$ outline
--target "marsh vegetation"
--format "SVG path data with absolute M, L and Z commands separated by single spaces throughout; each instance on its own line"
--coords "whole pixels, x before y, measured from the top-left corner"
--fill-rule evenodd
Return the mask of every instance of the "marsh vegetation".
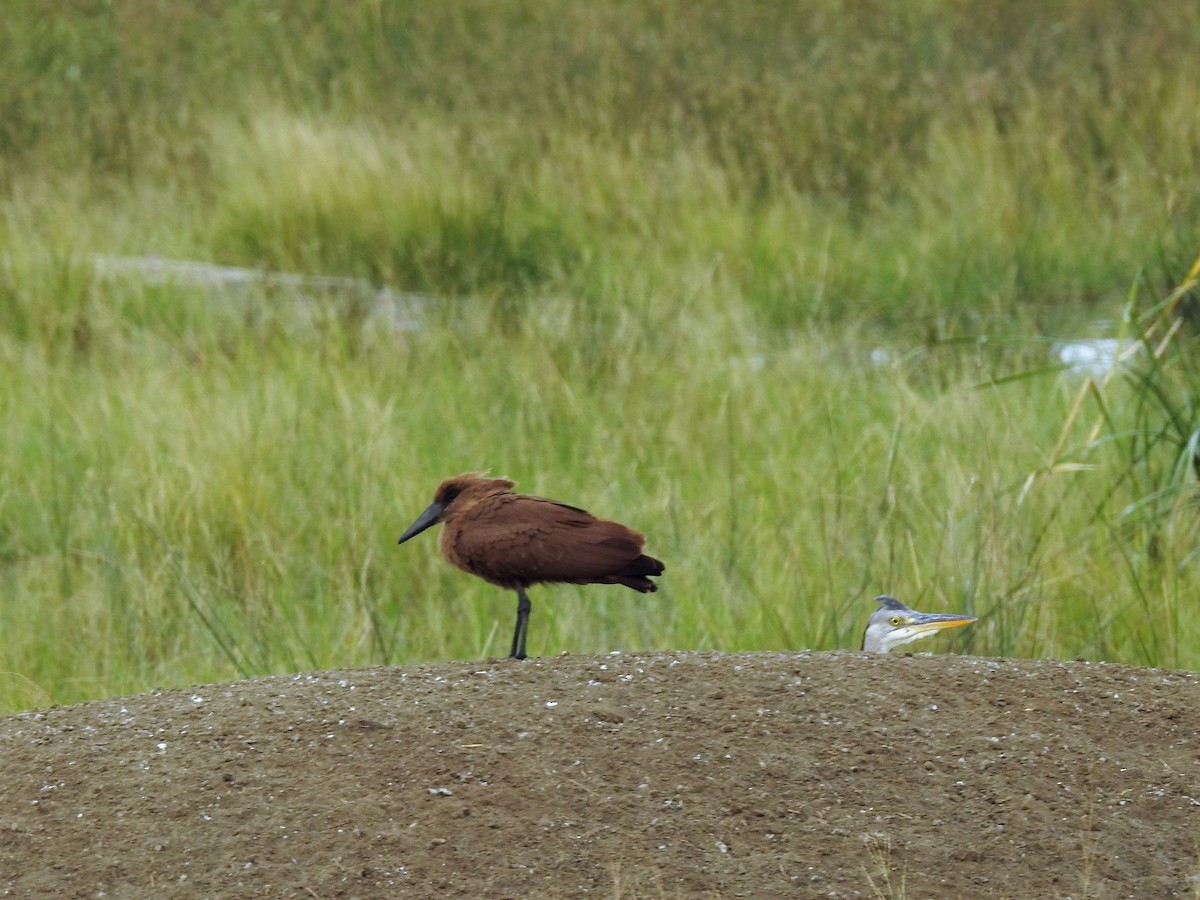
M 656 596 L 561 586 L 541 604 L 533 655 L 614 650 L 853 647 L 877 593 L 982 619 L 947 642 L 970 653 L 1200 667 L 1200 580 L 1194 459 L 1200 418 L 1191 316 L 1200 247 L 1200 61 L 1195 3 L 770 3 L 340 3 L 58 3 L 19 0 L 0 23 L 0 475 L 0 709 L 299 669 L 466 658 L 504 652 L 510 599 L 441 564 L 432 547 L 395 547 L 396 537 L 446 475 L 483 469 L 641 529 L 668 569 Z M 115 277 L 97 270 L 96 256 L 158 256 L 365 282 L 428 297 L 417 328 L 382 328 L 360 295 L 302 299 L 289 284 L 267 280 L 230 295 L 192 282 Z M 1142 348 L 1124 366 L 1091 378 L 1055 365 L 1054 344 L 1075 337 L 1115 337 Z

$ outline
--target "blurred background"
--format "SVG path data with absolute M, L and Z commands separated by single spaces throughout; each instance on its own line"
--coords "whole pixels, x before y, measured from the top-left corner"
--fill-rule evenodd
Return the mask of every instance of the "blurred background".
M 563 586 L 536 589 L 530 655 L 666 649 L 770 650 L 855 648 L 879 592 L 926 610 L 978 614 L 982 621 L 915 649 L 1196 668 L 1200 663 L 1197 539 L 1196 280 L 1200 238 L 1200 6 L 1183 0 L 997 4 L 968 0 L 530 2 L 10 0 L 0 24 L 0 712 L 176 685 L 310 669 L 482 657 L 506 652 L 513 598 L 442 563 L 434 535 L 394 545 L 444 476 L 481 469 L 642 530 L 667 568 L 659 594 Z

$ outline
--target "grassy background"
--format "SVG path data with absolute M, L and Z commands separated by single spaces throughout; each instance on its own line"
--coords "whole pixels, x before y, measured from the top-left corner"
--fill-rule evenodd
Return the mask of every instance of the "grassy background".
M 403 3 L 108 2 L 13 0 L 0 27 L 0 362 L 8 374 L 0 404 L 0 709 L 303 668 L 480 656 L 506 650 L 513 599 L 443 564 L 430 535 L 400 549 L 393 543 L 446 475 L 483 468 L 642 529 L 669 569 L 656 596 L 603 587 L 537 589 L 530 652 L 686 647 L 734 650 L 855 646 L 874 594 L 887 590 L 929 610 L 969 610 L 984 619 L 940 644 L 983 654 L 1084 657 L 1163 666 L 1200 667 L 1194 455 L 1200 377 L 1190 361 L 1193 259 L 1200 248 L 1200 60 L 1191 44 L 1200 16 L 1195 3 L 830 2 Z M 157 255 L 345 277 L 429 295 L 416 332 L 382 327 L 361 298 L 329 296 L 315 303 L 276 283 L 222 296 L 198 285 L 106 275 L 94 254 Z M 1096 333 L 1152 340 L 1125 373 L 1095 383 L 1049 368 L 1052 340 Z

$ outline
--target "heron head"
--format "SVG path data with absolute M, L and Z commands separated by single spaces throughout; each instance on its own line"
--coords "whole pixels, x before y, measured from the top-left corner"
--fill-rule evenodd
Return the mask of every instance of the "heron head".
M 862 649 L 869 652 L 887 653 L 896 647 L 930 636 L 943 629 L 957 627 L 977 621 L 977 617 L 954 614 L 926 613 L 914 610 L 892 597 L 884 595 L 876 598 L 881 607 L 871 615 L 864 633 Z

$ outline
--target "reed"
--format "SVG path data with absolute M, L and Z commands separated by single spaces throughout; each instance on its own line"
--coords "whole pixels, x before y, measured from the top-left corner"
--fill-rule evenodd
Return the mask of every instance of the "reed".
M 432 547 L 393 543 L 444 476 L 483 469 L 637 527 L 667 568 L 657 595 L 566 586 L 537 592 L 532 654 L 650 648 L 778 649 L 855 647 L 874 595 L 886 590 L 922 609 L 971 612 L 983 619 L 938 645 L 986 654 L 1091 658 L 1197 668 L 1193 505 L 1197 386 L 1187 314 L 1195 294 L 1200 62 L 1185 41 L 1200 25 L 1195 4 L 1026 6 L 932 3 L 899 11 L 881 4 L 559 4 L 554 13 L 524 4 L 293 3 L 285 16 L 263 4 L 209 3 L 206 16 L 162 4 L 69 4 L 51 18 L 32 0 L 11 5 L 0 39 L 0 363 L 10 375 L 0 396 L 0 709 L 272 672 L 502 654 L 511 624 L 510 598 L 443 565 Z M 150 254 L 299 273 L 350 276 L 420 295 L 417 330 L 381 317 L 370 294 L 315 296 L 290 283 L 264 280 L 229 292 L 187 282 L 114 275 L 93 254 Z M 1149 347 L 1123 371 L 1090 380 L 1054 366 L 1053 341 L 1087 334 L 1097 322 Z

